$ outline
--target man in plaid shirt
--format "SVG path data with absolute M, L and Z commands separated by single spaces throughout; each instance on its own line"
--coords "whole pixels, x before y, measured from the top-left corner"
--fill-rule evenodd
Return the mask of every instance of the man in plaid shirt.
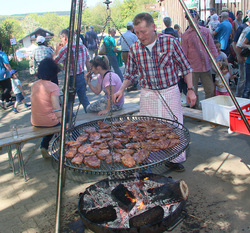
M 83 44 L 79 44 L 78 53 L 78 59 L 76 75 L 75 80 L 75 89 L 78 96 L 79 101 L 83 106 L 86 113 L 86 107 L 90 104 L 89 103 L 86 93 L 86 84 L 84 76 L 84 68 L 85 64 L 88 72 L 90 69 L 89 56 L 87 50 L 87 49 Z M 55 62 L 58 64 L 62 63 L 66 66 L 67 50 L 68 41 L 69 33 L 69 29 L 65 29 L 61 31 L 59 35 L 61 41 L 62 42 L 57 44 L 55 55 Z M 73 79 L 74 61 L 76 50 L 76 43 L 75 41 L 73 42 L 72 51 L 73 53 L 70 64 L 70 86 L 72 87 L 73 83 Z M 71 103 L 70 101 L 69 105 L 69 107 Z
M 137 76 L 139 77 L 139 82 L 142 88 L 141 90 L 140 103 L 140 114 L 142 115 L 160 117 L 174 120 L 173 113 L 177 117 L 179 122 L 183 124 L 183 118 L 180 94 L 178 86 L 179 77 L 178 72 L 181 72 L 186 80 L 188 86 L 187 101 L 190 105 L 190 107 L 194 106 L 196 100 L 196 96 L 193 89 L 192 76 L 192 69 L 177 40 L 170 35 L 162 34 L 158 34 L 152 16 L 147 13 L 139 13 L 133 20 L 135 32 L 139 40 L 130 47 L 126 72 L 125 72 L 123 84 L 118 92 L 114 95 L 114 100 L 119 101 L 123 94 L 125 89 L 132 83 L 133 83 Z M 170 162 L 166 162 L 166 166 L 176 171 L 184 171 L 184 166 L 180 162 L 186 161 L 186 155 L 185 152 Z M 169 107 L 169 108 L 166 105 L 162 100 L 163 97 Z M 170 108 L 173 114 L 168 110 Z

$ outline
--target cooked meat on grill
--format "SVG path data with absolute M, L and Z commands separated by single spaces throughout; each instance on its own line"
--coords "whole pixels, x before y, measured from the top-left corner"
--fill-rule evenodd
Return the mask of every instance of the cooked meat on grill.
M 87 128 L 83 130 L 87 133 L 91 133 L 96 132 L 96 129 L 93 127 L 87 127 Z
M 65 157 L 68 158 L 73 158 L 77 152 L 77 147 L 70 147 L 68 151 L 65 153 Z
M 100 144 L 96 144 L 92 145 L 93 148 L 104 149 L 108 149 L 109 147 L 107 143 L 108 142 L 104 142 Z
M 77 153 L 71 161 L 71 163 L 78 164 L 82 164 L 83 163 L 84 155 L 79 153 Z
M 169 137 L 167 138 L 174 139 L 179 139 L 179 137 L 176 133 L 172 132 L 171 132 L 165 136 Z
M 137 143 L 128 143 L 124 146 L 128 149 L 139 149 L 141 147 L 141 143 L 139 142 L 135 142 Z
M 77 141 L 65 141 L 65 145 L 69 145 L 71 147 L 79 147 L 82 143 L 83 142 Z
M 119 153 L 113 153 L 113 161 L 119 163 L 117 162 L 121 162 L 121 159 L 123 155 L 122 155 Z
M 114 163 L 118 163 L 121 162 L 122 155 L 118 153 L 113 153 L 112 155 L 110 154 L 107 156 L 105 161 L 110 164 L 111 162 L 112 164 L 112 159 Z
M 104 121 L 98 121 L 97 123 L 100 129 L 107 129 L 111 127 L 111 125 L 103 122 Z
M 146 135 L 142 133 L 136 132 L 133 137 L 132 139 L 135 141 L 144 141 L 146 137 Z
M 124 132 L 115 131 L 114 133 L 113 131 L 113 135 L 118 138 L 126 138 L 129 136 Z
M 130 139 L 128 138 L 117 138 L 115 139 L 121 143 L 125 144 L 129 142 Z
M 147 135 L 147 139 L 151 139 L 155 140 L 159 139 L 167 133 L 164 131 L 154 131 L 156 132 L 151 132 L 151 133 Z
M 103 133 L 110 133 L 110 129 L 99 129 L 98 132 L 102 134 Z
M 90 133 L 89 141 L 92 142 L 97 140 L 101 138 L 101 134 L 97 132 L 92 132 L 94 133 Z
M 170 144 L 169 142 L 168 148 L 172 148 L 177 145 L 181 142 L 179 139 L 170 139 Z
M 98 150 L 98 148 L 93 148 L 90 144 L 90 147 L 89 145 L 85 151 L 84 150 L 84 155 L 87 156 L 91 156 L 95 155 Z
M 125 155 L 121 158 L 121 160 L 123 165 L 129 167 L 130 168 L 134 166 L 135 165 L 135 161 L 133 157 L 131 155 L 127 154 Z
M 132 155 L 136 152 L 132 149 L 116 149 L 115 151 L 116 153 L 120 153 L 121 155 L 130 154 L 128 155 Z
M 87 166 L 95 168 L 98 167 L 100 167 L 101 160 L 94 155 L 94 156 L 85 157 L 84 160 L 84 162 Z
M 137 127 L 140 128 L 148 128 L 149 126 L 147 122 L 143 121 L 139 121 L 137 124 Z
M 111 136 L 111 133 L 101 133 L 101 137 L 104 138 L 111 138 L 112 134 Z
M 83 134 L 79 136 L 76 140 L 77 141 L 84 142 L 88 139 L 89 135 L 90 134 Z
M 139 149 L 136 153 L 135 152 L 133 156 L 134 160 L 138 163 L 141 163 L 148 158 L 149 154 L 149 151 L 144 149 Z
M 110 151 L 108 149 L 102 150 L 101 149 L 97 151 L 96 154 L 97 157 L 102 160 L 105 160 L 108 155 L 110 155 Z
M 119 149 L 123 148 L 123 146 L 120 141 L 116 140 L 118 139 L 114 139 L 110 141 L 109 140 L 108 144 L 111 148 L 112 147 Z
M 78 148 L 78 152 L 82 154 L 84 154 L 86 150 L 88 150 L 90 146 L 91 148 L 91 144 L 85 144 L 83 145 Z

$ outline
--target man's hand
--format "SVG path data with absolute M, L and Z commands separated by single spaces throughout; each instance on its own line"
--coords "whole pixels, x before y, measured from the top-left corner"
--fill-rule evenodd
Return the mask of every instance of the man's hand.
M 195 105 L 197 97 L 196 96 L 194 91 L 193 90 L 189 90 L 187 93 L 186 98 L 187 96 L 187 103 L 191 106 L 189 107 L 193 107 Z
M 113 97 L 115 98 L 113 98 L 114 102 L 114 103 L 118 103 L 122 97 L 124 93 L 124 91 L 120 90 L 119 91 L 115 93 Z

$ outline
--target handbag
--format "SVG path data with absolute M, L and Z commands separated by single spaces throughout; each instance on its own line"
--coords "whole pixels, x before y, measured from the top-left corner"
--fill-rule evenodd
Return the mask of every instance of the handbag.
M 243 48 L 240 54 L 241 56 L 246 57 L 250 56 L 250 49 L 246 48 Z
M 106 55 L 107 53 L 107 49 L 105 43 L 103 42 L 99 50 L 99 55 Z

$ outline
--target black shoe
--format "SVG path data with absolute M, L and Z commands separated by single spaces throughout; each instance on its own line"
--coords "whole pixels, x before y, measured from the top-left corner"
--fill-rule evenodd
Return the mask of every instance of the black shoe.
M 6 109 L 4 102 L 0 102 L 0 107 L 4 109 L 5 111 Z
M 179 163 L 166 162 L 165 165 L 167 167 L 172 170 L 176 171 L 177 172 L 183 172 L 185 169 L 183 165 Z

